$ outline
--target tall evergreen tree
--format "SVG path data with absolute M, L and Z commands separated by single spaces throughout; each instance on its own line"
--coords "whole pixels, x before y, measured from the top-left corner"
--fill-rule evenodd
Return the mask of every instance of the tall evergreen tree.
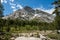
M 55 21 L 55 25 L 57 30 L 60 30 L 60 0 L 56 0 L 53 4 L 55 5 L 55 12 L 54 10 L 53 14 L 56 14 Z
M 2 23 L 3 25 L 3 20 L 1 19 L 3 16 L 3 10 L 4 10 L 3 6 L 1 2 L 1 0 L 0 1 L 0 35 L 3 27 Z
M 3 4 L 2 6 L 1 0 L 0 1 L 0 18 L 3 17 L 3 9 L 4 11 Z

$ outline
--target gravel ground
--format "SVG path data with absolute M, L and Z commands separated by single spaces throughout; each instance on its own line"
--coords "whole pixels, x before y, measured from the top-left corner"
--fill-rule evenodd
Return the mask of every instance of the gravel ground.
M 41 38 L 29 37 L 19 37 L 14 40 L 41 40 Z
M 41 40 L 47 38 L 45 37 L 44 36 L 40 34 L 40 38 L 34 37 L 18 37 L 14 40 Z

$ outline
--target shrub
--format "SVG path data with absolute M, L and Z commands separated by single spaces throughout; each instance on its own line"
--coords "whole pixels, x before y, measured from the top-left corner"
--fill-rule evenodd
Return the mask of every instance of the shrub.
M 51 38 L 52 39 L 58 39 L 58 34 L 48 34 L 47 36 Z

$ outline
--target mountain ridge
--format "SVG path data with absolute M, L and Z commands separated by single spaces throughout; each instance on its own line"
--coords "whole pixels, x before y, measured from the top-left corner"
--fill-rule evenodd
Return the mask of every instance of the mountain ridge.
M 17 18 L 21 20 L 33 20 L 34 19 L 40 21 L 48 22 L 52 22 L 54 20 L 54 16 L 53 15 L 48 13 L 41 10 L 35 9 L 37 10 L 35 10 L 28 6 L 26 6 L 22 9 L 20 9 L 12 13 L 11 15 L 3 17 L 3 19 L 8 19 L 8 18 L 12 19 L 16 19 Z

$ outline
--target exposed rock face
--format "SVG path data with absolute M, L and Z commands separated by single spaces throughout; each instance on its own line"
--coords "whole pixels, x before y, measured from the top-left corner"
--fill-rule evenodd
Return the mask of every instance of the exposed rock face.
M 35 10 L 27 6 L 26 6 L 22 9 L 20 9 L 12 13 L 11 15 L 3 17 L 3 19 L 9 19 L 7 18 L 13 19 L 17 19 L 15 18 L 22 20 L 34 20 L 32 19 L 45 22 L 52 22 L 54 20 L 54 16 L 53 15 L 43 11 L 36 9 L 38 10 Z

